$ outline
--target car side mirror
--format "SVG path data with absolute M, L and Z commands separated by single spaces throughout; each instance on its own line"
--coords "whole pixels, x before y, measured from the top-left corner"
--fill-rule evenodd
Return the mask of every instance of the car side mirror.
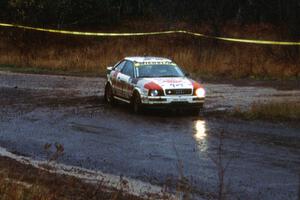
M 187 77 L 190 77 L 190 73 L 186 72 L 188 73 L 185 73 L 186 78 Z
M 110 73 L 113 69 L 112 65 L 111 67 L 110 65 L 108 68 L 107 66 L 107 70 L 106 73 L 109 74 L 110 74 Z

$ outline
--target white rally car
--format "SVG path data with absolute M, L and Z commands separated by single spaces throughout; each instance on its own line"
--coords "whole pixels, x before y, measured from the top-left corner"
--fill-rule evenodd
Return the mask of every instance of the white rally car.
M 107 81 L 105 85 L 105 101 L 111 104 L 118 100 L 132 105 L 133 111 L 136 113 L 140 112 L 143 108 L 148 107 L 159 108 L 163 107 L 178 108 L 190 108 L 194 111 L 199 111 L 203 106 L 205 98 L 205 89 L 200 84 L 195 81 L 190 79 L 173 61 L 165 58 L 151 57 L 126 57 L 115 65 L 115 66 L 107 68 Z

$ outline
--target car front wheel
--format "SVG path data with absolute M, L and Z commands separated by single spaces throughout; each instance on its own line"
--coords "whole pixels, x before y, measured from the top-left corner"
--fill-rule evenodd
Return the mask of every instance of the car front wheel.
M 136 114 L 140 114 L 141 113 L 143 109 L 142 108 L 141 98 L 139 94 L 137 93 L 136 92 L 133 96 L 132 103 L 133 112 Z

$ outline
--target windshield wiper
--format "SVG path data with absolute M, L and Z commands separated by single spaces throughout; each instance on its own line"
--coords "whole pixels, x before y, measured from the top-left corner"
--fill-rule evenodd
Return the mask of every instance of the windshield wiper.
M 160 77 L 180 77 L 182 76 L 170 75 L 165 75 L 161 76 L 157 76 Z
M 139 76 L 136 78 L 152 78 L 154 76 Z

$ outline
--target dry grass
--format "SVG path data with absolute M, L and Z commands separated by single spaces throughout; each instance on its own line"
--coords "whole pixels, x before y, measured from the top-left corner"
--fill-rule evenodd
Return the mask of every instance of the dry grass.
M 117 187 L 108 186 L 109 183 L 103 179 L 101 179 L 96 183 L 87 183 L 78 178 L 71 176 L 56 174 L 47 170 L 53 169 L 50 164 L 50 162 L 56 162 L 59 158 L 64 156 L 64 146 L 58 143 L 51 144 L 47 142 L 44 146 L 44 150 L 47 155 L 48 164 L 39 165 L 42 168 L 36 168 L 30 165 L 23 164 L 15 160 L 5 157 L 0 157 L 0 200 L 59 200 L 63 199 L 82 200 L 99 200 L 103 199 L 108 200 L 141 200 L 164 199 L 166 200 L 173 199 L 171 194 L 166 190 L 156 193 L 144 193 L 139 196 L 133 195 L 129 193 L 130 183 L 121 176 Z
M 0 182 L 0 195 L 1 195 L 0 199 L 3 200 L 32 200 L 36 199 L 43 200 L 47 200 L 54 199 L 54 196 L 47 190 L 48 189 L 41 186 L 35 185 L 31 185 L 24 182 L 20 182 L 15 180 L 12 180 L 6 177 L 2 174 L 1 173 Z
M 114 200 L 125 200 L 129 199 L 133 200 L 150 199 L 152 198 L 142 198 L 127 194 L 127 193 L 122 190 L 115 190 L 106 186 L 100 180 L 98 185 L 84 183 L 84 182 L 76 178 L 62 175 L 53 174 L 46 171 L 37 169 L 33 167 L 21 164 L 8 158 L 0 157 L 0 200 L 70 200 L 68 199 L 77 200 L 99 200 L 103 199 Z
M 0 64 L 22 67 L 40 68 L 51 71 L 72 72 L 94 75 L 99 75 L 104 74 L 106 66 L 113 64 L 125 56 L 142 55 L 160 56 L 172 58 L 180 65 L 193 74 L 203 78 L 217 77 L 236 78 L 242 78 L 246 77 L 259 78 L 265 77 L 281 79 L 294 78 L 300 78 L 300 47 L 285 47 L 241 44 L 222 42 L 218 42 L 206 39 L 200 39 L 188 36 L 178 35 L 119 38 L 100 38 L 67 36 L 9 29 L 2 29 L 0 40 Z M 223 30 L 223 35 L 228 36 L 247 37 L 258 38 L 262 37 L 258 33 L 264 33 L 263 37 L 267 39 L 276 39 L 272 28 L 263 26 L 265 29 L 259 26 L 254 27 L 249 26 L 242 30 L 245 34 L 238 34 L 238 27 L 234 27 L 235 32 L 228 28 L 227 29 L 232 31 Z M 194 31 L 209 33 L 208 27 L 200 28 Z M 136 24 L 130 26 L 135 26 L 140 30 L 146 30 Z M 266 38 L 268 32 L 270 37 Z M 161 30 L 160 27 L 155 30 Z
M 269 103 L 253 103 L 250 108 L 250 109 L 246 111 L 242 111 L 238 109 L 237 109 L 231 114 L 234 116 L 252 120 L 258 120 L 263 119 L 261 120 L 282 121 L 299 121 L 300 119 L 300 105 L 299 103 L 277 102 L 273 102 Z

